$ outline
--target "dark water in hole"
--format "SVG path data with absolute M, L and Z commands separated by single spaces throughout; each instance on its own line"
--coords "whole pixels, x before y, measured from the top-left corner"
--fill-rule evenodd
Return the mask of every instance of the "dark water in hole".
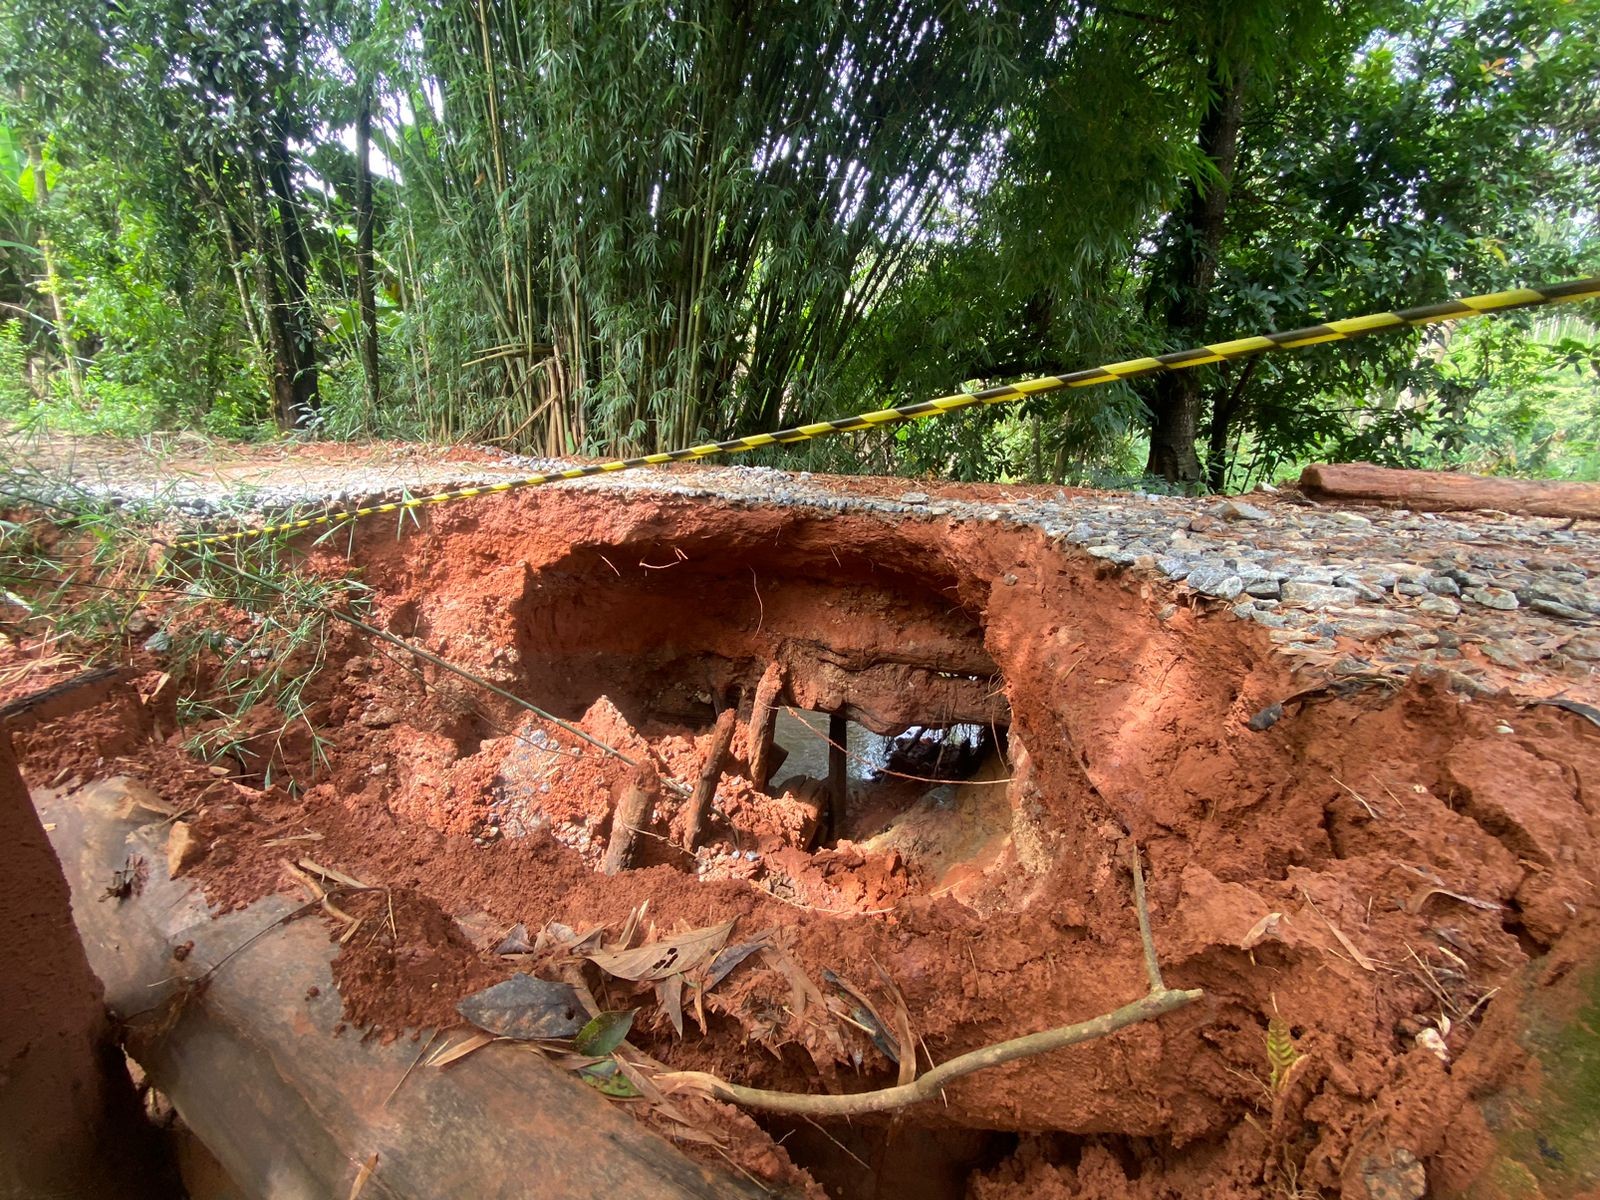
M 775 732 L 775 742 L 789 753 L 775 775 L 778 780 L 798 775 L 827 780 L 829 749 L 826 739 L 830 719 L 827 714 L 787 708 L 779 709 Z M 847 722 L 847 776 L 853 782 L 872 781 L 887 765 L 896 739 L 875 733 L 853 722 Z M 984 732 L 978 725 L 955 725 L 945 735 L 952 752 L 947 757 L 948 765 L 937 771 L 929 769 L 910 770 L 906 773 L 953 779 L 960 777 L 958 744 L 975 745 Z

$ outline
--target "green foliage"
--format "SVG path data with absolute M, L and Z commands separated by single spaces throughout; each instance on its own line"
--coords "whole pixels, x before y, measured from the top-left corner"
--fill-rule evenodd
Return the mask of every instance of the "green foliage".
M 727 0 L 560 0 L 534 8 L 432 0 L 413 6 L 202 0 L 181 10 L 152 1 L 18 0 L 0 19 L 0 416 L 14 422 L 118 433 L 182 426 L 243 437 L 295 423 L 322 437 L 389 436 L 481 440 L 547 453 L 623 453 L 672 447 L 1250 332 L 1599 270 L 1600 119 L 1591 84 L 1600 73 L 1600 0 L 1163 0 L 1114 6 L 1022 0 L 957 7 L 916 0 L 788 0 L 754 8 Z M 1555 339 L 1524 318 L 1487 333 L 1418 331 L 1200 370 L 1193 414 L 1213 485 L 1249 486 L 1318 455 L 1567 475 L 1593 473 L 1596 449 L 1592 326 Z M 1156 396 L 1146 382 L 1036 397 L 1024 404 L 773 452 L 778 464 L 983 479 L 1113 480 L 1137 477 Z M 1240 103 L 1237 150 L 1212 251 L 1195 240 L 1193 197 L 1221 184 L 1225 166 L 1206 124 L 1230 96 Z M 367 378 L 361 279 L 376 297 L 377 380 Z M 376 176 L 365 192 L 354 129 L 370 113 Z M 369 275 L 359 233 L 369 212 L 377 230 Z
M 144 509 L 112 506 L 20 461 L 5 463 L 5 500 L 42 516 L 0 523 L 0 594 L 8 608 L 8 633 L 62 650 L 86 662 L 120 654 L 133 635 L 129 631 L 132 618 L 148 606 L 161 610 L 165 665 L 176 681 L 180 722 L 191 730 L 187 748 L 211 762 L 229 756 L 270 783 L 280 767 L 279 745 L 291 735 L 308 738 L 314 768 L 323 765 L 323 738 L 311 719 L 311 688 L 328 661 L 337 622 L 329 611 L 364 612 L 368 603 L 366 586 L 350 576 L 322 576 L 303 570 L 283 546 L 270 542 L 251 548 L 248 557 L 208 552 L 158 552 L 143 533 L 149 519 Z
M 440 435 L 514 438 L 550 452 L 629 451 L 683 445 L 709 433 L 756 430 L 814 414 L 827 403 L 866 307 L 896 281 L 924 230 L 927 210 L 957 181 L 999 123 L 996 110 L 1031 13 L 1004 5 L 994 13 L 908 0 L 788 0 L 760 11 L 721 0 L 689 4 L 556 2 L 531 12 L 445 1 L 423 10 L 421 52 L 407 60 L 413 115 L 383 148 L 411 181 L 404 247 L 417 282 L 410 328 L 428 344 L 411 358 L 431 428 Z M 440 91 L 437 106 L 421 98 L 431 83 Z

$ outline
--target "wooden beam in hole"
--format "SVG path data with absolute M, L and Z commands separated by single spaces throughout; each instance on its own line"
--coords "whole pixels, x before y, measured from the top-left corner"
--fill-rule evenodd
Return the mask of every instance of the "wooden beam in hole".
M 781 664 L 774 662 L 767 667 L 760 680 L 756 690 L 747 733 L 752 781 L 758 790 L 765 792 L 777 764 L 773 752 L 778 698 L 784 687 L 784 671 Z
M 842 713 L 833 713 L 829 719 L 829 742 L 828 775 L 830 840 L 837 841 L 843 832 L 848 793 L 847 756 L 848 720 Z

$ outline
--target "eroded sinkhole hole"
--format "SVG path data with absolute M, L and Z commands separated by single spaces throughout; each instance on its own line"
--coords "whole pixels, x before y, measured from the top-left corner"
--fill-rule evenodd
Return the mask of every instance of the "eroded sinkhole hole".
M 883 734 L 840 716 L 783 707 L 776 711 L 773 741 L 777 764 L 769 790 L 780 795 L 815 797 L 819 819 L 813 846 L 853 843 L 868 851 L 892 850 L 938 873 L 950 862 L 969 859 L 974 836 L 1001 834 L 1009 824 L 1010 810 L 1005 789 L 1009 779 L 1005 756 L 1006 728 L 967 723 L 914 725 L 896 734 Z
M 920 563 L 864 555 L 834 544 L 797 547 L 702 544 L 690 555 L 612 546 L 580 548 L 530 576 L 517 605 L 515 657 L 522 691 L 632 759 L 658 762 L 668 782 L 642 827 L 633 865 L 670 865 L 708 877 L 741 877 L 805 904 L 838 901 L 841 890 L 860 903 L 972 883 L 1003 860 L 1016 819 L 1009 755 L 1011 718 L 1003 676 L 985 644 L 984 624 L 973 602 L 987 587 Z M 495 756 L 491 806 L 473 832 L 485 840 L 546 830 L 600 868 L 618 827 L 615 812 L 634 775 L 630 767 L 587 747 L 575 758 L 530 719 L 512 739 L 487 739 L 474 757 Z M 719 716 L 731 710 L 733 727 L 703 821 L 695 825 L 687 792 L 705 773 Z

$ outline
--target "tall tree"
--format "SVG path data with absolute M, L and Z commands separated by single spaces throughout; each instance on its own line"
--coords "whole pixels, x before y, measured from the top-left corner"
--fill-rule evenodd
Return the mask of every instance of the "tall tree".
M 317 333 L 296 148 L 309 140 L 316 122 L 307 108 L 307 17 L 296 0 L 199 0 L 177 7 L 154 0 L 131 0 L 114 6 L 19 0 L 6 19 L 8 72 L 38 94 L 36 107 L 91 141 L 100 153 L 145 173 L 151 193 L 167 192 L 167 202 L 195 212 L 220 209 L 226 231 L 251 256 L 271 359 L 274 412 L 284 429 L 307 424 L 318 409 Z
M 1184 184 L 1179 204 L 1163 223 L 1160 248 L 1145 285 L 1146 310 L 1159 315 L 1168 349 L 1187 348 L 1205 339 L 1223 246 L 1247 111 L 1255 97 L 1270 93 L 1279 79 L 1303 80 L 1321 63 L 1347 52 L 1372 19 L 1362 4 L 1324 4 L 1314 0 L 1249 0 L 1245 3 L 1199 4 L 1184 23 L 1190 37 L 1189 58 L 1202 65 L 1195 138 L 1196 162 Z M 1145 390 L 1150 420 L 1146 474 L 1185 484 L 1201 482 L 1204 472 L 1196 448 L 1206 394 L 1206 380 L 1193 370 L 1155 375 Z
M 1253 98 L 1247 113 L 1204 341 L 1251 328 L 1291 328 L 1338 315 L 1432 302 L 1455 293 L 1594 272 L 1600 261 L 1592 214 L 1600 178 L 1600 108 L 1586 84 L 1600 74 L 1600 46 L 1586 34 L 1600 19 L 1597 0 L 1498 0 L 1472 5 L 1437 1 L 1381 7 L 1366 33 L 1327 39 L 1326 54 Z M 1402 462 L 1433 450 L 1435 438 L 1459 428 L 1469 397 L 1441 377 L 1436 354 L 1418 353 L 1427 332 L 1331 345 L 1205 373 L 1206 480 L 1217 491 L 1301 456 L 1320 453 Z

